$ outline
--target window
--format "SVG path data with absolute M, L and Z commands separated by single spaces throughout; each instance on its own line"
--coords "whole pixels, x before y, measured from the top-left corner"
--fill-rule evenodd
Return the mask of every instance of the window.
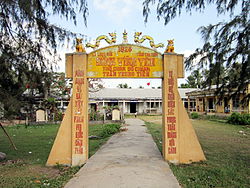
M 240 105 L 239 97 L 234 97 L 232 98 L 233 108 L 237 109 L 241 106 Z
M 155 108 L 156 107 L 156 103 L 155 102 L 151 102 L 151 108 Z
M 188 101 L 185 101 L 184 104 L 184 106 L 187 110 L 188 106 Z
M 196 108 L 196 104 L 195 99 L 190 99 L 190 108 Z
M 63 102 L 63 106 L 68 106 L 69 102 Z

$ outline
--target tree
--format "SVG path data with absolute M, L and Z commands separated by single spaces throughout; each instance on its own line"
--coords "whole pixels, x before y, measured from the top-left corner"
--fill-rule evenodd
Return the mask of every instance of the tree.
M 47 97 L 49 98 L 44 99 L 42 103 L 42 105 L 45 109 L 48 120 L 53 120 L 54 122 L 55 114 L 58 111 L 57 108 L 56 98 L 52 97 Z
M 210 87 L 208 86 L 215 85 L 221 85 L 223 83 L 223 79 L 225 79 L 226 74 L 227 76 L 227 71 L 224 70 L 226 69 L 222 66 L 216 68 L 212 67 L 215 65 L 211 64 L 210 66 L 211 66 L 209 70 L 208 69 L 204 69 L 202 72 L 203 80 L 202 84 L 203 88 Z M 220 69 L 220 74 L 218 74 L 217 68 Z
M 194 70 L 192 73 L 192 75 L 194 78 L 196 82 L 196 87 L 201 88 L 202 84 L 202 76 L 199 71 L 200 70 Z
M 121 88 L 129 88 L 130 90 L 131 86 L 130 88 L 127 83 L 123 84 L 118 84 L 118 86 L 116 87 Z
M 71 20 L 76 24 L 76 15 L 78 12 L 82 14 L 84 22 L 86 26 L 86 18 L 88 14 L 88 10 L 86 0 L 73 0 L 69 1 L 65 0 L 55 0 L 51 1 L 45 0 L 14 0 L 1 0 L 0 3 L 0 73 L 0 103 L 2 103 L 5 111 L 5 115 L 17 114 L 20 107 L 19 99 L 22 94 L 26 90 L 25 86 L 35 81 L 39 83 L 45 82 L 46 75 L 51 71 L 54 62 L 58 60 L 56 48 L 65 41 L 70 41 L 71 38 L 77 35 L 59 26 L 51 24 L 49 21 L 49 17 L 55 15 Z M 33 78 L 37 78 L 34 81 Z
M 197 83 L 195 77 L 193 75 L 189 75 L 191 76 L 188 76 L 186 82 L 187 80 L 187 85 L 191 88 L 197 88 Z
M 191 88 L 189 84 L 187 83 L 182 83 L 180 86 L 180 88 Z
M 182 88 L 201 88 L 203 84 L 202 76 L 200 72 L 198 71 L 200 70 L 195 70 L 190 74 L 192 75 L 188 76 L 186 81 L 188 82 L 186 84 L 182 84 L 181 87 Z
M 228 90 L 230 88 L 234 87 L 238 90 L 234 90 L 234 95 L 245 90 L 250 82 L 250 22 L 249 18 L 250 6 L 249 0 L 244 0 L 240 1 L 234 0 L 223 0 L 225 1 L 217 0 L 199 0 L 195 1 L 191 0 L 145 0 L 143 4 L 143 13 L 146 23 L 149 15 L 151 4 L 158 3 L 157 8 L 157 15 L 158 19 L 164 18 L 165 24 L 167 24 L 173 19 L 184 11 L 191 13 L 194 11 L 203 11 L 208 5 L 212 4 L 216 5 L 218 15 L 230 13 L 230 20 L 227 22 L 220 22 L 214 25 L 204 26 L 200 27 L 198 30 L 201 34 L 204 41 L 203 47 L 197 49 L 190 57 L 185 60 L 186 68 L 192 67 L 197 58 L 201 57 L 198 66 L 201 68 L 210 67 L 209 71 L 213 73 L 209 75 L 209 79 L 216 78 L 216 83 L 220 91 Z M 223 76 L 220 67 L 225 67 L 225 71 L 230 72 L 229 70 L 233 68 L 237 62 L 241 64 L 241 68 L 238 72 L 239 76 L 231 81 L 227 80 L 227 75 Z M 239 7 L 241 8 L 238 14 L 237 13 Z

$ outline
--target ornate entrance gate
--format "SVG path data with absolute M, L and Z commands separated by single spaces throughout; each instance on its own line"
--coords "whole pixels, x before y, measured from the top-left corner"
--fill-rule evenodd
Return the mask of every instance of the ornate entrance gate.
M 127 33 L 123 32 L 123 44 L 111 46 L 99 49 L 95 49 L 100 46 L 100 40 L 104 39 L 111 44 L 116 42 L 116 33 L 110 33 L 111 39 L 104 35 L 97 38 L 95 44 L 88 44 L 85 46 L 94 48 L 94 51 L 88 54 L 86 53 L 84 48 L 80 42 L 76 46 L 77 52 L 66 55 L 66 77 L 73 78 L 73 87 L 72 96 L 65 115 L 58 132 L 47 162 L 47 165 L 63 164 L 73 166 L 84 164 L 88 158 L 88 85 L 87 78 L 162 78 L 163 94 L 163 158 L 173 163 L 190 163 L 205 160 L 205 157 L 182 102 L 177 89 L 177 78 L 184 78 L 183 63 L 183 55 L 174 53 L 173 41 L 171 40 L 168 45 L 164 54 L 161 54 L 154 49 L 165 46 L 162 43 L 155 44 L 152 37 L 147 36 L 143 36 L 139 40 L 140 32 L 135 32 L 134 41 L 137 43 L 141 43 L 147 39 L 153 49 L 133 44 L 127 44 Z

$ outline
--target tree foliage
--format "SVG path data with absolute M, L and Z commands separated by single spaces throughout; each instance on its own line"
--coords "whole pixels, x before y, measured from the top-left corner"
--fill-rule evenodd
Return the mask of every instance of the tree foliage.
M 188 83 L 182 83 L 180 86 L 180 88 L 191 88 Z
M 219 83 L 217 83 L 218 79 L 217 80 L 216 75 L 212 75 L 214 74 L 214 69 L 211 69 L 211 71 L 207 69 L 203 69 L 201 72 L 199 69 L 193 70 L 186 80 L 187 83 L 181 84 L 180 88 L 199 88 L 203 89 L 204 88 L 208 88 L 212 85 L 216 85 L 219 84 L 219 86 L 222 82 L 225 74 L 230 75 L 230 79 L 232 80 L 233 79 L 238 75 L 238 71 L 237 71 L 226 73 L 226 71 L 224 71 L 224 67 L 220 67 L 222 73 L 220 76 Z M 240 65 L 238 64 L 237 64 L 238 66 Z M 232 70 L 231 68 L 230 70 Z M 239 67 L 238 68 L 239 70 Z
M 204 87 L 204 82 L 205 82 L 202 76 L 202 75 L 198 69 L 196 70 L 195 70 L 191 73 L 192 74 L 188 76 L 186 80 L 188 82 L 184 84 L 181 84 L 181 88 L 200 88 Z
M 85 25 L 88 12 L 86 0 L 5 0 L 1 0 L 0 3 L 0 73 L 0 101 L 4 106 L 5 111 L 13 114 L 20 106 L 19 100 L 22 94 L 26 90 L 25 85 L 32 83 L 37 84 L 46 82 L 46 74 L 51 71 L 53 63 L 57 61 L 56 50 L 59 44 L 63 44 L 64 41 L 68 41 L 76 35 L 70 31 L 57 25 L 52 24 L 49 22 L 49 18 L 54 15 L 73 21 L 76 25 L 76 14 L 81 13 L 84 19 Z
M 120 88 L 127 88 L 131 89 L 131 87 L 129 87 L 127 83 L 124 84 L 120 83 L 122 84 L 118 84 L 117 87 Z
M 186 68 L 192 68 L 196 63 L 197 59 L 200 59 L 198 64 L 199 68 L 209 68 L 208 79 L 209 84 L 212 84 L 212 79 L 216 79 L 216 83 L 219 89 L 218 91 L 222 93 L 233 88 L 238 90 L 234 90 L 233 95 L 246 90 L 247 86 L 250 82 L 250 30 L 250 0 L 244 0 L 240 1 L 236 0 L 196 0 L 198 1 L 190 0 L 145 0 L 143 4 L 143 13 L 146 22 L 150 12 L 150 5 L 157 3 L 157 15 L 158 19 L 164 19 L 166 25 L 173 19 L 184 11 L 185 11 L 191 14 L 194 11 L 203 11 L 208 5 L 216 5 L 217 15 L 228 13 L 230 14 L 230 20 L 227 22 L 220 22 L 214 25 L 202 26 L 198 30 L 201 34 L 204 41 L 203 47 L 197 49 L 190 57 L 185 60 Z M 237 74 L 233 79 L 231 73 L 235 71 L 235 67 L 237 67 Z M 225 67 L 222 71 L 221 67 Z

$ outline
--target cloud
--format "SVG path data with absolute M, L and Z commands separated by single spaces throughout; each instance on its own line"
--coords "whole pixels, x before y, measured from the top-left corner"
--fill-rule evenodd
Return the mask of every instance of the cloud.
M 194 50 L 185 50 L 180 54 L 184 54 L 185 59 L 186 58 L 189 57 L 193 52 L 194 54 Z
M 95 8 L 98 10 L 104 11 L 107 15 L 108 16 L 115 21 L 123 22 L 121 21 L 123 21 L 132 14 L 133 11 L 136 11 L 141 9 L 142 5 L 142 0 L 136 0 L 138 1 L 132 0 L 93 0 L 94 9 Z

